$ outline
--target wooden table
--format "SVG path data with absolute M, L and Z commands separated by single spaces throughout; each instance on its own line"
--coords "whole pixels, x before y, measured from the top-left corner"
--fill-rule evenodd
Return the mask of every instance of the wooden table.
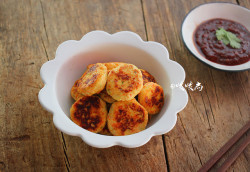
M 250 96 L 249 71 L 234 73 L 220 71 L 210 68 L 194 58 L 184 46 L 180 36 L 180 28 L 185 15 L 194 7 L 212 0 L 71 0 L 0 0 L 0 7 L 0 132 L 0 171 L 119 171 L 150 171 L 154 172 L 167 171 L 177 172 L 196 171 L 250 119 Z M 204 86 L 202 91 L 188 91 L 189 101 L 185 109 L 179 113 L 177 123 L 172 131 L 162 136 L 153 137 L 147 144 L 141 147 L 130 149 L 117 146 L 105 149 L 99 149 L 88 146 L 80 138 L 67 135 L 59 131 L 54 127 L 51 114 L 43 109 L 38 102 L 38 92 L 43 86 L 39 73 L 40 67 L 47 61 L 54 58 L 57 46 L 64 41 L 71 39 L 79 40 L 83 35 L 92 30 L 102 30 L 112 33 L 124 30 L 129 30 L 137 33 L 145 40 L 160 42 L 168 48 L 171 58 L 181 64 L 187 73 L 185 83 L 198 81 Z M 228 171 L 245 172 L 250 171 L 250 147 L 248 146 Z M 224 0 L 250 8 L 250 0 Z M 213 172 L 221 163 L 212 168 Z

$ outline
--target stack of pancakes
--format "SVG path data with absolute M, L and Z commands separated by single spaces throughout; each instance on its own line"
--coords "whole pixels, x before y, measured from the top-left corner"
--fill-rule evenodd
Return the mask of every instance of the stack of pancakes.
M 126 63 L 116 62 L 111 62 L 109 63 L 103 63 L 89 64 L 84 74 L 76 81 L 71 90 L 71 95 L 75 101 L 70 110 L 70 114 L 71 118 L 75 123 L 83 128 L 92 132 L 107 135 L 112 135 L 117 136 L 133 134 L 141 131 L 146 128 L 150 116 L 159 113 L 164 103 L 164 93 L 162 87 L 157 84 L 153 76 L 148 72 L 142 69 L 138 69 L 135 65 Z

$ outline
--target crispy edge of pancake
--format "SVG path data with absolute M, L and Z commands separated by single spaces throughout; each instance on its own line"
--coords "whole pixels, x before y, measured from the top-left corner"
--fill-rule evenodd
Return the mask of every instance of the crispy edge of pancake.
M 109 62 L 105 63 L 101 63 L 104 64 L 107 68 L 108 74 L 109 72 L 110 71 L 115 68 L 123 64 L 126 64 L 122 62 Z M 88 69 L 94 65 L 95 64 L 90 64 L 87 66 L 87 70 Z
M 164 91 L 162 87 L 158 84 L 156 83 L 150 82 L 145 84 L 141 92 L 139 93 L 138 98 L 138 102 L 147 110 L 150 115 L 154 115 L 160 112 L 164 104 Z
M 143 81 L 143 85 L 144 85 L 149 82 L 152 82 L 157 83 L 153 75 L 152 75 L 147 71 L 143 69 L 140 69 L 142 73 Z
M 78 87 L 77 91 L 81 94 L 85 96 L 90 96 L 101 92 L 105 87 L 107 79 L 107 70 L 106 66 L 100 63 L 96 63 L 91 67 L 83 74 L 79 80 L 78 85 Z
M 107 123 L 105 126 L 98 134 L 110 136 L 112 136 L 112 135 L 107 126 Z
M 116 101 L 115 99 L 114 99 L 107 93 L 106 88 L 106 86 L 98 95 L 101 99 L 108 103 L 112 103 Z
M 80 80 L 75 81 L 75 82 L 71 89 L 71 97 L 75 100 L 80 99 L 78 98 L 83 97 L 83 95 L 79 93 L 77 89 L 78 89 L 78 81 Z

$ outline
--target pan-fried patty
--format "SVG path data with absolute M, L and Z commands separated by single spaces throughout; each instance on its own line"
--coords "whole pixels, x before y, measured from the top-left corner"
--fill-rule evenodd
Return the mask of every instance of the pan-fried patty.
M 79 80 L 78 84 L 78 88 L 77 91 L 81 94 L 85 96 L 90 96 L 97 93 L 101 92 L 104 88 L 107 80 L 107 67 L 104 65 L 100 63 L 96 63 L 88 69 L 87 70 L 82 76 Z
M 104 64 L 107 68 L 108 72 L 117 67 L 125 63 L 119 62 L 110 62 L 108 63 L 104 63 Z
M 141 89 L 141 91 L 138 96 L 138 100 L 141 105 L 147 110 L 150 115 L 153 115 L 159 113 L 163 106 L 164 102 L 164 93 L 163 88 L 159 85 L 155 83 L 151 82 L 144 84 L 142 91 Z
M 107 92 L 105 87 L 98 95 L 101 99 L 108 103 L 112 103 L 116 101 L 117 100 L 113 99 Z
M 134 98 L 141 90 L 143 86 L 143 82 L 142 75 L 141 71 L 135 66 L 131 64 L 123 64 L 111 70 L 108 75 L 106 87 L 107 93 L 112 96 L 115 100 L 120 101 L 130 100 Z
M 74 100 L 77 100 L 78 98 L 83 97 L 83 95 L 79 93 L 77 89 L 78 89 L 78 84 L 79 80 L 77 80 L 74 84 L 71 89 L 71 95 Z
M 110 109 L 107 120 L 108 128 L 111 133 L 116 136 L 127 135 L 137 133 L 145 129 L 148 121 L 148 113 L 143 106 L 142 106 L 134 99 L 127 101 L 121 101 L 113 103 Z
M 70 116 L 73 122 L 85 129 L 90 131 L 96 133 L 100 132 L 104 127 L 106 125 L 107 111 L 106 104 L 103 100 L 96 96 L 86 96 L 79 98 L 72 106 L 70 110 Z
M 144 85 L 149 82 L 153 82 L 156 83 L 156 80 L 155 79 L 150 73 L 143 69 L 140 69 L 142 73 L 143 81 L 143 85 Z
M 121 65 L 121 64 L 125 64 L 121 62 L 109 62 L 107 63 L 101 63 L 104 64 L 107 68 L 108 74 L 109 72 L 109 71 Z M 94 65 L 95 64 L 92 64 L 88 65 L 87 69 L 88 69 Z

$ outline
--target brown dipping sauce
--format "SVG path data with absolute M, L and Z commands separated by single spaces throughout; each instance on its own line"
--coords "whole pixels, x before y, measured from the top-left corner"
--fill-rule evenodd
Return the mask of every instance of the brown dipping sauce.
M 194 37 L 194 41 L 196 44 L 197 49 L 205 56 L 205 58 L 213 62 L 220 64 L 231 66 L 242 64 L 248 62 L 250 58 L 250 33 L 245 27 L 238 23 L 229 20 L 221 19 L 213 19 L 208 21 L 207 21 L 198 26 L 195 32 Z M 241 43 L 240 41 L 241 47 L 237 49 L 233 48 L 229 45 L 225 45 L 223 42 L 218 40 L 216 36 L 216 30 L 220 28 L 224 28 L 227 31 L 231 32 L 237 36 L 241 41 Z

